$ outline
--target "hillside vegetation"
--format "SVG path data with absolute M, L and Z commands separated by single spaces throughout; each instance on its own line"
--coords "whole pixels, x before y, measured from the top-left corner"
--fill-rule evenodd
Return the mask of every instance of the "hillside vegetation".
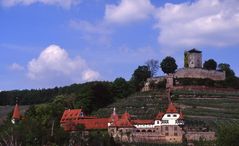
M 175 103 L 177 107 L 181 109 L 185 115 L 187 119 L 212 120 L 224 120 L 228 119 L 233 120 L 231 119 L 239 120 L 239 109 L 236 107 L 239 107 L 239 93 L 217 93 L 208 91 L 203 93 L 198 91 L 187 91 L 180 90 L 173 92 L 172 97 L 173 102 Z M 168 104 L 166 92 L 162 90 L 157 92 L 149 92 L 139 93 L 132 95 L 125 99 L 119 100 L 108 106 L 100 109 L 96 112 L 94 114 L 98 116 L 102 116 L 106 117 L 110 115 L 115 106 L 117 113 L 121 114 L 126 111 L 127 111 L 135 117 L 140 118 L 153 118 L 160 111 L 164 111 Z

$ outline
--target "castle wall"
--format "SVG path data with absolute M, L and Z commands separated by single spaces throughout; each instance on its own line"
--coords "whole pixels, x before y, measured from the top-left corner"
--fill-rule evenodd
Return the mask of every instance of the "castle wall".
M 171 142 L 174 143 L 181 143 L 182 141 L 182 137 L 184 133 L 184 132 L 181 127 L 169 125 L 170 126 L 157 126 L 153 128 L 122 128 L 110 127 L 108 130 L 109 134 L 117 141 L 128 142 L 136 142 L 163 143 Z
M 144 86 L 141 91 L 143 92 L 151 90 L 150 89 L 150 83 L 153 82 L 156 84 L 160 82 L 163 82 L 165 80 L 165 76 L 161 76 L 159 77 L 154 77 L 148 78 L 145 84 L 144 85 Z
M 211 141 L 216 140 L 215 133 L 216 132 L 195 132 L 191 131 L 193 132 L 187 132 L 185 135 L 186 139 L 189 141 L 199 141 L 201 139 L 208 141 Z
M 204 86 L 188 85 L 186 86 L 175 86 L 174 85 L 173 90 L 183 90 L 196 91 L 194 90 L 199 91 L 207 91 L 215 93 L 239 93 L 239 90 L 238 89 L 226 88 L 219 88 Z
M 206 78 L 218 81 L 221 80 L 225 80 L 225 72 L 218 71 L 214 70 L 207 70 L 199 68 L 184 68 L 182 69 L 178 69 L 174 75 L 174 78 L 197 78 L 206 79 Z

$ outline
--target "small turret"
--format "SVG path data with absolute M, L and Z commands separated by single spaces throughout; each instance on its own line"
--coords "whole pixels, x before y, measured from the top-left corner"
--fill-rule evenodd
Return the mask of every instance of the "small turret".
M 15 124 L 19 121 L 20 121 L 21 116 L 20 111 L 18 104 L 18 98 L 16 98 L 16 105 L 15 105 L 13 113 L 11 122 L 14 124 Z

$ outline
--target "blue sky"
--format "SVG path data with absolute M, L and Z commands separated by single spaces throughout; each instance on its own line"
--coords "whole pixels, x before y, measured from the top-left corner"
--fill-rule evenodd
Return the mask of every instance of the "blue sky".
M 219 63 L 229 63 L 238 76 L 239 72 L 238 51 L 239 41 L 239 1 L 235 0 L 196 0 L 192 1 L 186 0 L 111 0 L 0 0 L 0 46 L 1 52 L 0 59 L 0 90 L 43 88 L 68 85 L 74 83 L 81 83 L 94 80 L 107 80 L 111 81 L 118 77 L 122 77 L 129 79 L 138 65 L 142 65 L 149 59 L 156 59 L 160 61 L 165 57 L 169 55 L 175 58 L 179 67 L 183 67 L 183 52 L 192 48 L 196 48 L 203 51 L 203 60 L 214 59 Z M 157 75 L 163 74 L 160 70 Z

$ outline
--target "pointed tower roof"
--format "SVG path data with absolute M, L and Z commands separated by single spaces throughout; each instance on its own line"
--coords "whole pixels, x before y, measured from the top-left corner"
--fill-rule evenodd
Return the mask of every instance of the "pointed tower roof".
M 177 110 L 173 103 L 171 102 L 168 107 L 166 111 L 166 113 L 177 113 Z
M 20 120 L 20 110 L 17 102 L 16 105 L 15 105 L 13 113 L 12 118 L 16 120 Z
M 127 119 L 128 121 L 131 117 L 131 116 L 127 111 L 120 117 L 123 119 Z

